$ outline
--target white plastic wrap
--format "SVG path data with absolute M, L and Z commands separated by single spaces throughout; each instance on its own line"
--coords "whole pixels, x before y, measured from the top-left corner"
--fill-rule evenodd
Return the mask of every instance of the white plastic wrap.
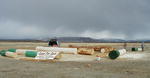
M 19 55 L 15 54 L 17 53 L 9 52 L 9 51 L 5 53 L 7 54 L 4 54 L 8 57 L 15 58 Z
M 127 52 L 126 49 L 121 49 L 119 50 L 118 50 L 121 56 L 122 55 L 123 55 Z
M 142 51 L 142 48 L 138 48 L 138 51 Z
M 70 54 L 77 54 L 77 48 L 67 48 L 53 47 L 45 47 L 39 46 L 35 48 L 37 49 L 35 50 L 39 51 L 43 51 L 50 52 L 48 51 L 56 52 L 60 52 Z
M 26 51 L 34 51 L 36 50 L 31 50 L 21 49 L 17 49 L 16 52 L 18 55 L 24 55 Z

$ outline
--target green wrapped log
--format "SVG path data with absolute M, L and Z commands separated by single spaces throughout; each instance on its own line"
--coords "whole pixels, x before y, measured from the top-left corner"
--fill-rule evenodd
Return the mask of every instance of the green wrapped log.
M 7 51 L 7 50 L 1 50 L 0 52 L 1 56 L 7 56 L 5 55 Z
M 0 56 L 2 51 L 2 49 L 0 52 Z
M 133 46 L 132 51 L 138 51 L 138 48 L 134 48 Z
M 118 50 L 114 50 L 109 53 L 109 58 L 112 59 L 117 59 L 115 58 L 119 57 L 120 53 Z
M 25 54 L 26 57 L 36 57 L 37 56 L 37 52 L 35 51 L 26 51 Z
M 12 48 L 8 49 L 9 52 L 16 52 L 16 49 Z

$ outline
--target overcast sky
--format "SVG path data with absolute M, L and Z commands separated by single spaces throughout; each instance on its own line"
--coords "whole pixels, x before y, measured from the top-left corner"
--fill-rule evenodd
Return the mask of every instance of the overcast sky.
M 0 0 L 0 39 L 4 39 L 5 38 L 9 39 L 18 38 L 18 39 L 25 38 L 41 38 L 50 37 L 77 36 L 97 38 L 110 38 L 131 39 L 150 39 L 150 0 Z

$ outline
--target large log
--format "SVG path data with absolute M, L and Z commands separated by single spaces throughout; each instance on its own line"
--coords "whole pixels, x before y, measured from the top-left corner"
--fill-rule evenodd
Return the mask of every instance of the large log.
M 7 51 L 5 54 L 7 57 L 16 58 L 18 56 L 17 53 L 15 53 Z
M 16 52 L 18 55 L 26 55 L 24 54 L 28 51 L 35 51 L 37 50 L 33 50 L 21 49 L 17 49 Z
M 121 49 L 119 50 L 114 50 L 109 53 L 109 58 L 111 59 L 115 59 L 122 55 L 126 54 L 127 50 L 126 52 L 126 49 Z
M 90 48 L 78 48 L 78 54 L 89 55 L 95 54 L 94 53 L 94 49 Z
M 35 50 L 40 51 L 45 51 L 49 52 L 50 51 L 55 52 L 59 52 L 69 54 L 77 54 L 77 48 L 67 48 L 53 47 L 45 47 L 39 46 L 35 48 L 37 49 Z
M 94 49 L 94 51 L 99 51 L 103 53 L 109 53 L 111 51 L 116 49 L 109 46 L 81 46 L 69 45 L 70 48 L 87 48 Z

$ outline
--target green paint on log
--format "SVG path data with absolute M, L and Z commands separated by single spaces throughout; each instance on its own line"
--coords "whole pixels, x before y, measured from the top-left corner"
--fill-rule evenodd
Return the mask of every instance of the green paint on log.
M 119 51 L 115 50 L 111 51 L 109 54 L 109 58 L 112 59 L 117 59 L 115 58 L 119 57 L 120 54 Z
M 33 51 L 26 51 L 25 54 L 26 57 L 36 57 L 37 56 L 37 52 Z
M 7 50 L 1 50 L 0 52 L 1 56 L 7 56 L 5 55 L 7 51 Z
M 134 48 L 133 46 L 132 51 L 138 51 L 138 48 Z
M 11 52 L 16 52 L 16 49 L 12 48 L 11 48 L 7 50 Z

